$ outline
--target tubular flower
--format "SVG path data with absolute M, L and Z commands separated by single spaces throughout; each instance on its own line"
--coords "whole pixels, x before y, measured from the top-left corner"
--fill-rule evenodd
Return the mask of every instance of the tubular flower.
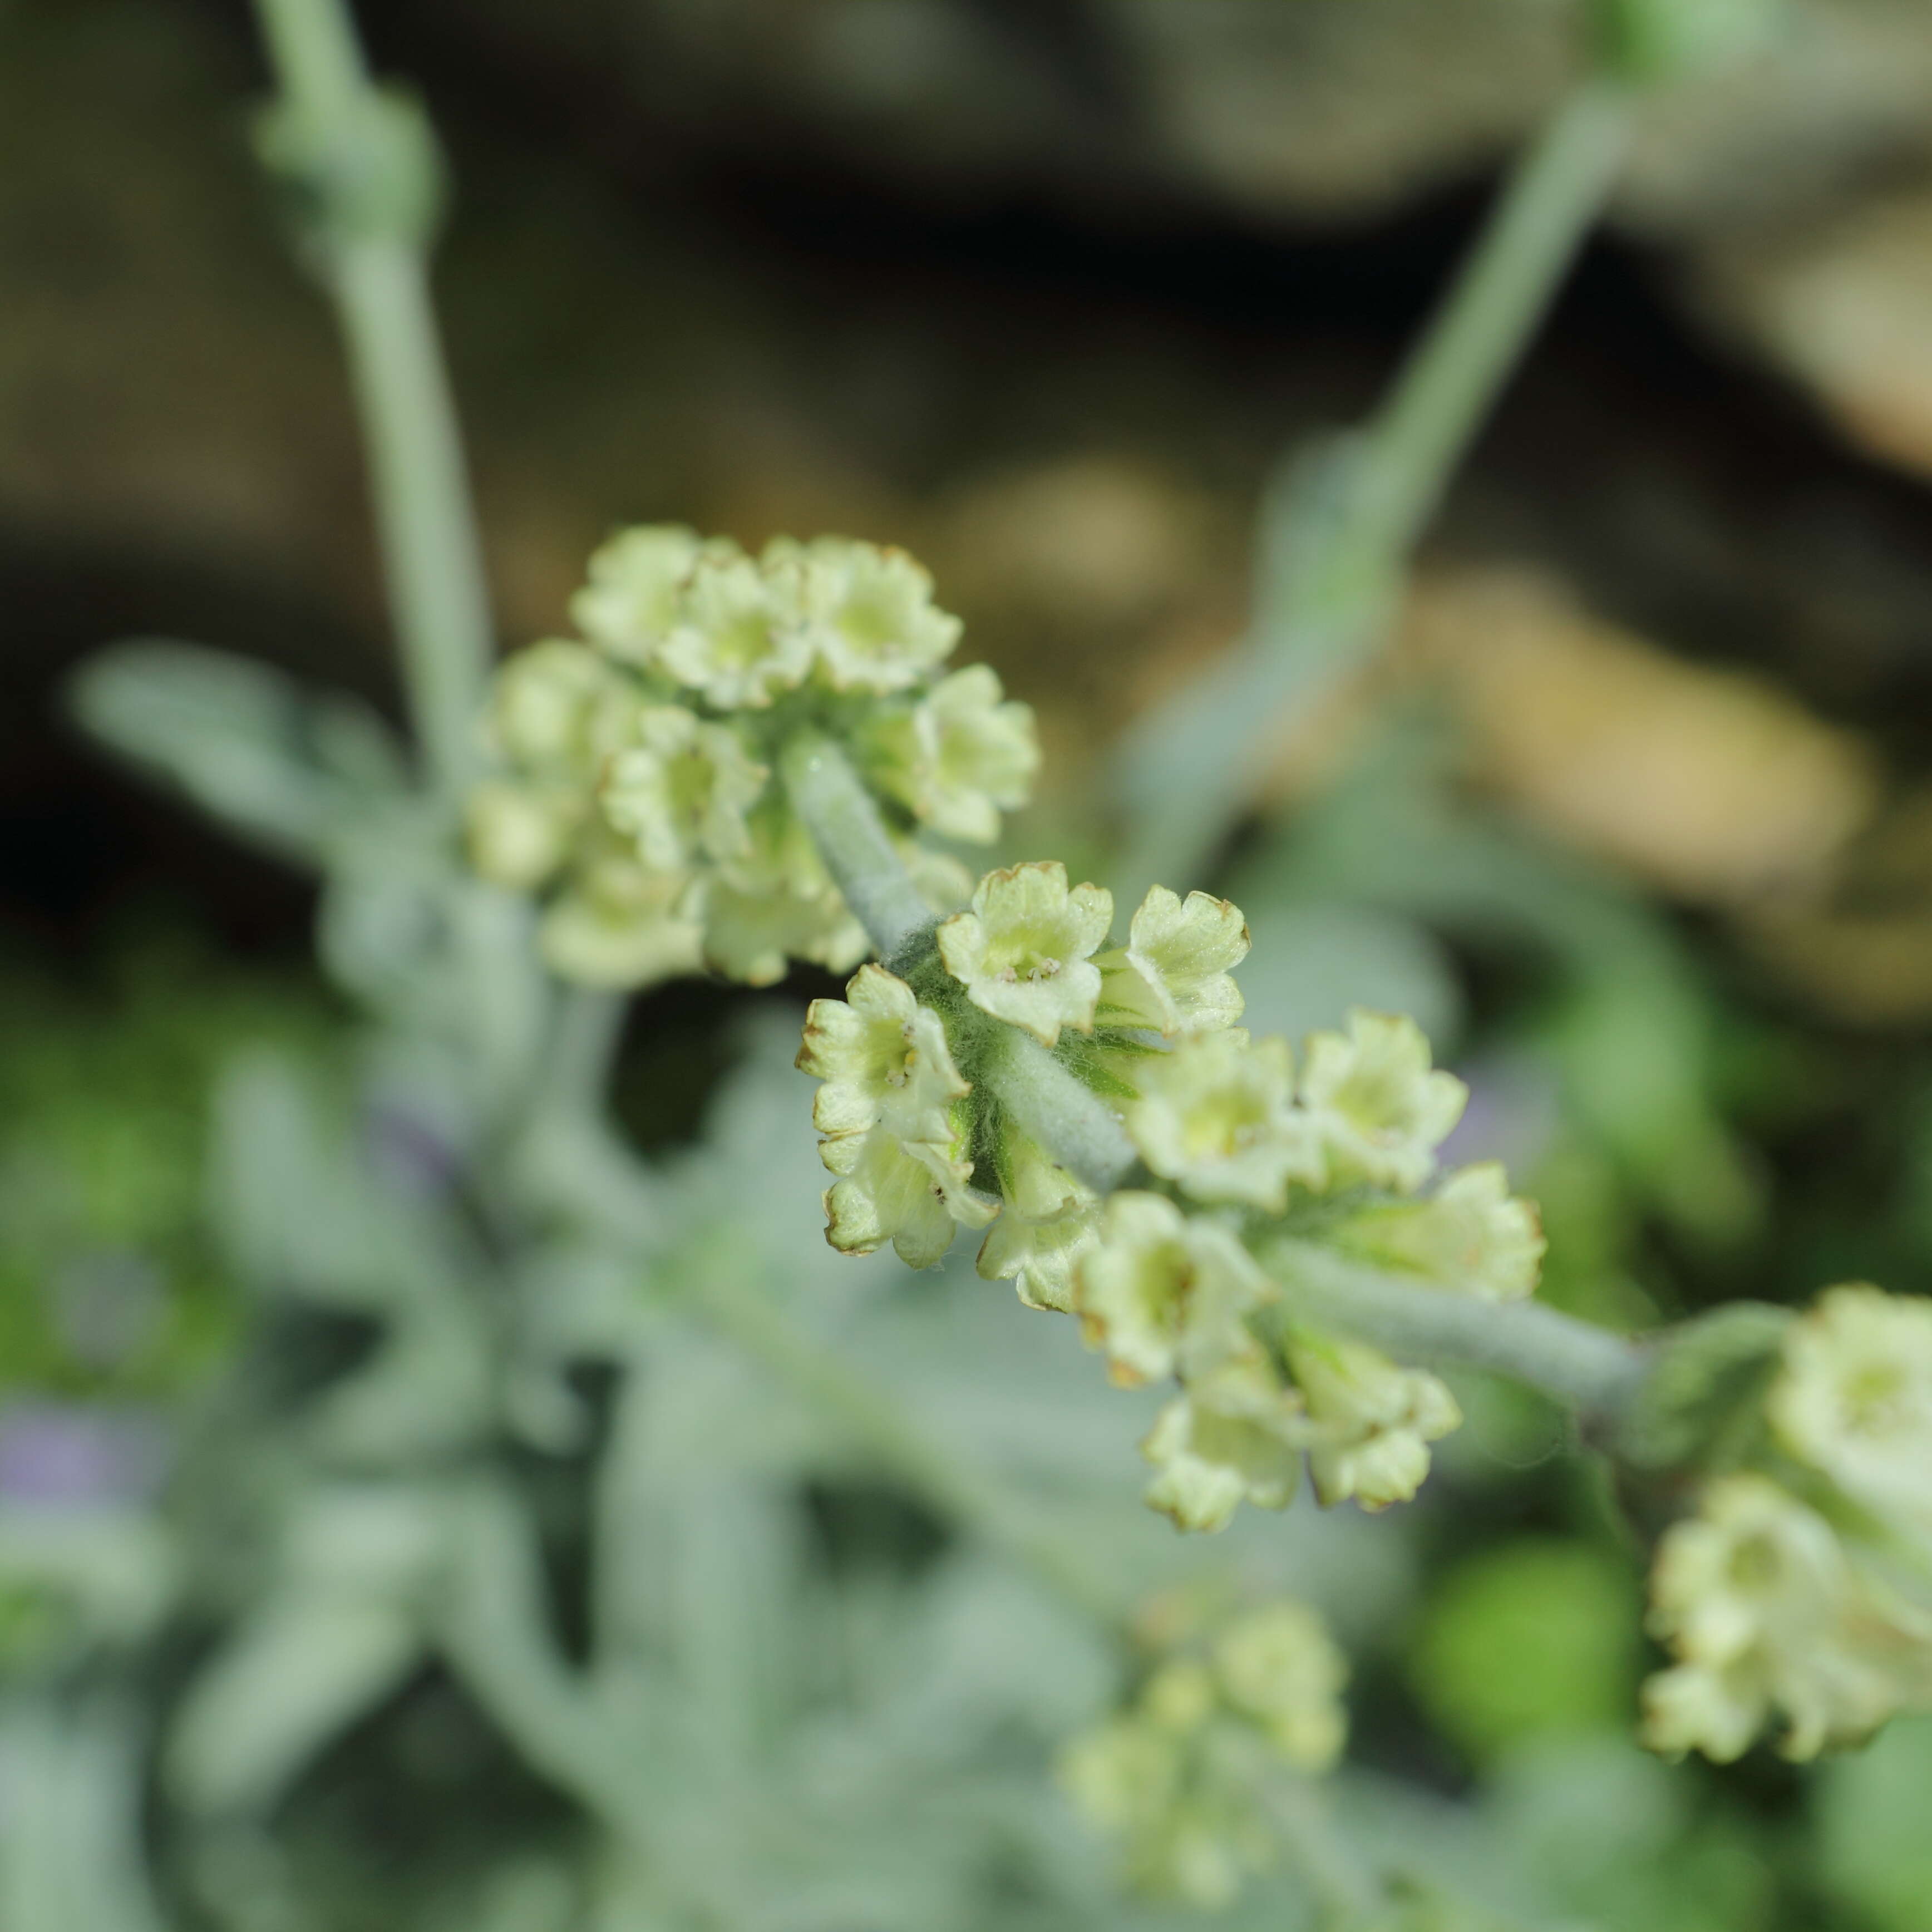
M 1256 1406 L 1249 1412 L 1221 1412 L 1193 1394 L 1177 1397 L 1162 1409 L 1142 1446 L 1142 1454 L 1158 1471 L 1144 1495 L 1148 1505 L 1165 1514 L 1181 1530 L 1210 1532 L 1224 1528 L 1243 1500 L 1272 1510 L 1289 1506 L 1299 1485 L 1302 1449 L 1309 1438 L 1304 1413 L 1293 1395 L 1284 1390 L 1270 1406 Z
M 1238 1203 L 1279 1214 L 1285 1208 L 1290 1179 L 1318 1184 L 1324 1169 L 1308 1118 L 1292 1107 L 1292 1071 L 1288 1043 L 1274 1037 L 1250 1044 L 1244 1035 L 1229 1033 L 1182 1039 L 1170 1053 L 1150 1057 L 1138 1070 L 1138 1097 L 1125 1108 L 1125 1124 L 1135 1145 L 1152 1170 L 1202 1202 Z
M 1021 1301 L 1029 1307 L 1047 1312 L 1075 1312 L 1076 1280 L 1079 1262 L 1099 1243 L 1100 1216 L 1096 1208 L 1078 1205 L 1054 1219 L 1030 1223 L 1012 1212 L 1004 1212 L 988 1230 L 976 1260 L 976 1271 L 983 1280 L 1013 1280 Z
M 1412 1498 L 1429 1472 L 1429 1444 L 1460 1426 L 1461 1413 L 1448 1388 L 1425 1372 L 1400 1369 L 1370 1346 L 1334 1337 L 1298 1335 L 1286 1349 L 1289 1371 L 1303 1397 L 1316 1437 L 1309 1456 L 1310 1474 L 1319 1500 L 1326 1506 L 1352 1498 L 1371 1512 Z
M 674 625 L 655 653 L 658 666 L 719 710 L 764 708 L 802 682 L 811 662 L 811 648 L 804 634 L 797 580 L 792 572 L 768 572 L 742 555 L 710 556 L 698 562 L 682 590 Z
M 944 1143 L 951 1137 L 950 1106 L 971 1090 L 954 1064 L 941 1019 L 919 1004 L 910 986 L 877 965 L 865 965 L 848 984 L 847 1001 L 820 998 L 811 1003 L 796 1065 L 823 1082 L 814 1100 L 814 1124 L 830 1136 L 862 1132 L 881 1125 L 901 1141 Z
M 933 604 L 932 578 L 904 551 L 842 539 L 821 538 L 803 547 L 786 546 L 776 559 L 796 563 L 803 637 L 830 683 L 836 690 L 881 693 L 904 691 L 918 684 L 951 653 L 959 638 L 960 621 Z
M 970 909 L 942 922 L 936 935 L 940 960 L 976 1006 L 1053 1046 L 1064 1027 L 1090 1031 L 1100 988 L 1100 974 L 1090 958 L 1106 938 L 1113 913 L 1111 894 L 1089 884 L 1070 887 L 1064 865 L 1052 861 L 1022 864 L 986 874 L 974 893 Z
M 1231 1904 L 1246 1876 L 1273 1864 L 1278 1849 L 1264 1808 L 1267 1784 L 1284 1768 L 1306 1774 L 1328 1769 L 1346 1743 L 1346 1714 L 1340 1700 L 1347 1666 L 1314 1613 L 1286 1599 L 1242 1616 L 1209 1641 L 1208 1656 L 1174 1655 L 1154 1670 L 1130 1704 L 1070 1742 L 1060 1762 L 1061 1781 L 1077 1807 L 1092 1824 L 1120 1842 L 1129 1882 L 1142 1892 L 1210 1909 Z
M 1172 890 L 1157 886 L 1150 889 L 1132 920 L 1128 945 L 1098 956 L 1095 962 L 1102 976 L 1100 1016 L 1110 1025 L 1150 1028 L 1169 1037 L 1184 1031 L 1212 1030 L 1232 1026 L 1241 1017 L 1244 1000 L 1231 974 L 1247 955 L 1250 942 L 1246 922 L 1238 908 L 1201 892 L 1191 892 L 1184 902 Z
M 1412 1019 L 1352 1009 L 1346 1033 L 1315 1033 L 1306 1042 L 1300 1096 L 1315 1120 L 1336 1181 L 1363 1180 L 1406 1192 L 1419 1187 L 1434 1168 L 1434 1150 L 1459 1120 L 1467 1100 L 1467 1089 L 1454 1076 L 1431 1070 L 1429 1042 Z
M 1260 1354 L 1259 1346 L 1245 1326 L 1245 1316 L 1270 1298 L 1273 1287 L 1237 1239 L 1213 1223 L 1187 1219 L 1164 1196 L 1122 1192 L 1107 1204 L 1100 1243 L 1082 1257 L 1076 1274 L 1075 1304 L 1090 1344 L 1104 1348 L 1115 1381 L 1130 1386 L 1180 1372 L 1184 1378 L 1210 1372 L 1230 1362 Z
M 821 1142 L 821 1159 L 837 1179 L 825 1194 L 829 1242 L 845 1253 L 869 1253 L 890 1240 L 901 1259 L 914 1269 L 935 1265 L 950 1246 L 957 1226 L 984 1227 L 998 1211 L 998 1202 L 974 1192 L 970 1185 L 971 1168 L 956 1137 L 943 1143 L 902 1142 L 883 1126 L 863 1132 L 833 1136 Z
M 594 552 L 588 563 L 586 582 L 570 601 L 570 616 L 584 634 L 611 658 L 641 668 L 650 664 L 679 621 L 682 595 L 700 556 L 732 554 L 733 547 L 715 539 L 708 543 L 686 526 L 670 525 L 635 528 L 621 532 Z
M 570 608 L 586 641 L 554 638 L 511 656 L 499 669 L 484 729 L 500 768 L 481 782 L 467 808 L 468 845 L 477 870 L 510 890 L 553 896 L 547 956 L 559 973 L 604 985 L 636 986 L 704 966 L 755 985 L 782 979 L 794 958 L 848 971 L 866 956 L 866 941 L 775 773 L 786 746 L 803 731 L 842 740 L 886 818 L 886 831 L 935 912 L 954 910 L 972 890 L 963 868 L 908 838 L 918 826 L 986 840 L 997 835 L 1001 812 L 1024 802 L 1039 758 L 1028 708 L 1003 698 L 996 676 L 982 666 L 938 676 L 959 633 L 957 620 L 934 608 L 926 574 L 903 554 L 840 538 L 775 542 L 754 560 L 731 541 L 667 525 L 622 531 L 598 550 Z M 588 880 L 620 842 L 656 880 L 650 890 Z M 638 908 L 656 908 L 648 933 Z
M 1766 1396 L 1767 1414 L 1785 1448 L 1832 1480 L 1844 1493 L 1893 1532 L 1932 1551 L 1932 1299 L 1893 1296 L 1867 1285 L 1831 1288 L 1786 1332 L 1782 1370 Z
M 1506 1174 L 1499 1162 L 1484 1162 L 1456 1172 L 1428 1198 L 1377 1204 L 1356 1211 L 1334 1234 L 1336 1245 L 1371 1262 L 1494 1301 L 1518 1300 L 1534 1294 L 1546 1245 L 1533 1204 L 1510 1195 Z
M 618 848 L 608 833 L 610 845 L 579 866 L 564 892 L 550 902 L 539 925 L 539 945 L 544 962 L 562 976 L 590 985 L 618 987 L 644 983 L 698 969 L 705 929 L 688 912 L 692 883 L 685 875 L 652 872 Z
M 511 766 L 525 775 L 563 782 L 594 783 L 601 775 L 604 762 L 628 739 L 642 697 L 622 675 L 591 649 L 569 640 L 550 640 L 530 646 L 506 661 L 498 674 L 485 722 L 485 735 L 492 748 Z
M 616 831 L 633 838 L 644 862 L 662 872 L 676 872 L 704 860 L 728 860 L 748 852 L 752 842 L 746 814 L 764 792 L 769 772 L 752 758 L 729 726 L 706 722 L 681 706 L 653 705 L 637 713 L 634 743 L 609 758 L 600 795 L 605 819 Z
M 1721 1762 L 1738 1757 L 1768 1721 L 1784 1719 L 1783 1755 L 1808 1759 L 1826 1746 L 1858 1742 L 1899 1710 L 1932 1708 L 1932 1613 L 1898 1595 L 1882 1575 L 1844 1544 L 1827 1520 L 1765 1476 L 1746 1473 L 1721 1478 L 1707 1489 L 1697 1516 L 1672 1527 L 1661 1540 L 1652 1574 L 1651 1628 L 1678 1660 L 1646 1684 L 1644 1738 L 1654 1749 L 1677 1755 L 1694 1748 Z
M 998 837 L 1002 813 L 1027 802 L 1040 760 L 1031 708 L 1005 699 L 998 676 L 988 666 L 977 664 L 951 674 L 938 683 L 928 697 L 908 708 L 880 712 L 865 746 L 866 769 L 877 785 L 942 836 L 983 844 Z

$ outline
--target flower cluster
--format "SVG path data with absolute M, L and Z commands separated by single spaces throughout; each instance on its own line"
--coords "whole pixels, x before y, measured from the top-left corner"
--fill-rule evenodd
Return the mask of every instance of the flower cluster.
M 905 980 L 868 966 L 838 1000 L 813 1003 L 799 1064 L 823 1081 L 816 1111 L 825 1165 L 838 1178 L 826 1196 L 832 1245 L 861 1253 L 890 1243 L 915 1267 L 937 1262 L 960 1225 L 986 1229 L 977 1264 L 983 1277 L 1012 1279 L 1028 1306 L 1074 1314 L 1120 1384 L 1178 1384 L 1142 1447 L 1156 1469 L 1147 1499 L 1186 1529 L 1219 1529 L 1244 1500 L 1279 1509 L 1293 1499 L 1305 1459 L 1319 1500 L 1378 1508 L 1412 1496 L 1429 1469 L 1429 1445 L 1460 1420 L 1451 1394 L 1436 1378 L 1296 1320 L 1281 1286 L 1257 1257 L 1285 1235 L 1310 1240 L 1419 1282 L 1500 1300 L 1533 1292 L 1543 1247 L 1534 1215 L 1490 1163 L 1436 1178 L 1436 1149 L 1460 1115 L 1466 1090 L 1431 1064 L 1427 1043 L 1412 1021 L 1354 1011 L 1344 1031 L 1312 1035 L 1297 1060 L 1286 1040 L 1250 1038 L 1233 974 L 1250 945 L 1243 915 L 1226 901 L 1154 888 L 1131 918 L 1126 944 L 1110 946 L 1112 896 L 1046 862 L 989 873 L 965 910 L 938 926 L 935 955 Z M 1006 1028 L 1026 1034 L 1116 1114 L 1142 1166 L 1136 1181 L 1103 1198 L 1037 1142 L 990 1092 L 981 1072 Z
M 794 957 L 844 971 L 864 956 L 867 944 L 773 772 L 783 745 L 801 729 L 820 729 L 844 746 L 892 824 L 910 871 L 937 912 L 960 903 L 970 875 L 905 836 L 915 824 L 955 838 L 986 843 L 998 835 L 1002 812 L 1026 802 L 1039 759 L 1030 710 L 1004 698 L 997 674 L 982 664 L 941 674 L 961 627 L 933 603 L 927 574 L 903 552 L 840 538 L 774 542 L 754 559 L 729 542 L 673 526 L 624 531 L 596 552 L 571 610 L 580 638 L 544 640 L 511 656 L 498 674 L 486 729 L 499 770 L 470 800 L 469 841 L 477 870 L 508 889 L 546 895 L 542 944 L 555 970 L 587 982 L 635 988 L 703 965 L 755 985 L 777 980 Z
M 1096 1826 L 1121 1839 L 1130 1882 L 1142 1890 L 1210 1909 L 1230 1903 L 1246 1872 L 1266 1868 L 1275 1850 L 1264 1806 L 1268 1785 L 1286 1774 L 1314 1775 L 1331 1768 L 1346 1743 L 1346 1716 L 1341 1700 L 1348 1667 L 1315 1613 L 1302 1604 L 1283 1600 L 1239 1618 L 1196 1654 L 1171 1656 L 1148 1678 L 1129 1708 L 1072 1742 L 1061 1758 L 1062 1780 L 1077 1805 Z
M 1654 1748 L 1675 1754 L 1694 1748 L 1720 1762 L 1738 1757 L 1767 1724 L 1781 1720 L 1780 1750 L 1794 1760 L 1863 1738 L 1898 1712 L 1932 1709 L 1932 1299 L 1894 1297 L 1867 1286 L 1832 1289 L 1786 1330 L 1775 1376 L 1765 1398 L 1762 1436 L 1744 1462 L 1708 1484 L 1695 1516 L 1676 1525 L 1661 1539 L 1652 1576 L 1652 1628 L 1677 1660 L 1646 1685 L 1646 1736 Z

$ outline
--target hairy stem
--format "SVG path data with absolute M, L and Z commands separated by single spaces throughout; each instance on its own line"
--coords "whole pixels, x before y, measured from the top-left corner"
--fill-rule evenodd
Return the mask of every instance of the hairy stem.
M 1642 1345 L 1534 1301 L 1496 1304 L 1451 1288 L 1431 1287 L 1386 1274 L 1311 1243 L 1283 1238 L 1268 1246 L 1261 1257 L 1282 1288 L 1286 1314 L 1376 1343 L 1400 1359 L 1421 1366 L 1450 1361 L 1496 1372 L 1532 1387 L 1572 1408 L 1586 1423 L 1613 1430 L 1627 1414 L 1651 1366 L 1649 1353 Z
M 998 1027 L 995 1045 L 986 1058 L 984 1071 L 988 1085 L 1022 1130 L 1051 1152 L 1056 1162 L 1103 1196 L 1120 1186 L 1138 1164 L 1138 1156 L 1113 1108 L 1082 1082 L 1035 1039 L 1017 1028 Z
M 452 396 L 438 344 L 420 224 L 400 211 L 392 227 L 351 212 L 346 197 L 380 96 L 368 81 L 347 8 L 338 0 L 257 0 L 258 14 L 287 109 L 316 153 L 337 158 L 303 182 L 313 200 L 320 262 L 343 330 L 369 466 L 382 555 L 414 724 L 434 789 L 453 814 L 475 761 L 474 734 L 492 653 L 486 582 Z M 398 182 L 392 191 L 398 210 L 425 207 L 434 200 L 430 183 Z M 434 160 L 426 146 L 419 155 L 398 149 L 392 164 L 428 171 Z
M 870 794 L 839 747 L 820 733 L 806 730 L 792 738 L 779 755 L 779 772 L 790 798 L 841 892 L 881 958 L 890 960 L 932 922 L 933 916 L 894 845 Z

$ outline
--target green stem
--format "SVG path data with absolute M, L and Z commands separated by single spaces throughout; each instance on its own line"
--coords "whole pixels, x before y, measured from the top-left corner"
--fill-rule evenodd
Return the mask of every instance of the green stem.
M 476 760 L 475 734 L 492 655 L 486 583 L 457 422 L 430 301 L 422 212 L 433 203 L 434 150 L 398 142 L 372 158 L 363 152 L 383 114 L 401 110 L 370 85 L 342 0 L 257 0 L 258 14 L 289 114 L 312 164 L 301 183 L 312 200 L 320 258 L 344 332 L 370 471 L 384 564 L 405 670 L 411 714 L 434 788 L 453 815 Z M 363 171 L 386 165 L 411 178 L 389 183 L 386 220 L 350 202 Z
M 1128 898 L 1158 881 L 1184 888 L 1203 876 L 1227 832 L 1264 783 L 1288 718 L 1305 714 L 1384 637 L 1409 556 L 1513 370 L 1521 360 L 1609 193 L 1626 146 L 1630 118 L 1628 94 L 1606 82 L 1581 86 L 1524 155 L 1451 289 L 1365 430 L 1298 466 L 1264 506 L 1254 618 L 1246 645 L 1128 739 L 1120 768 L 1130 825 L 1115 877 Z
M 1114 1592 L 1076 1559 L 1061 1538 L 1050 1533 L 922 1428 L 917 1420 L 873 1383 L 790 1322 L 779 1305 L 758 1285 L 756 1261 L 736 1249 L 699 1256 L 693 1268 L 700 1303 L 723 1330 L 809 1403 L 830 1416 L 937 1513 L 978 1534 L 988 1545 L 1003 1550 L 1082 1613 L 1110 1629 L 1120 1627 L 1120 1611 Z
M 1534 337 L 1609 194 L 1627 148 L 1631 123 L 1630 95 L 1616 84 L 1598 80 L 1582 85 L 1564 104 L 1519 164 L 1468 260 L 1370 424 L 1353 540 L 1394 566 L 1417 542 L 1509 376 Z
M 1574 1409 L 1585 1422 L 1613 1431 L 1628 1413 L 1650 1368 L 1650 1353 L 1638 1343 L 1535 1301 L 1496 1303 L 1449 1288 L 1431 1287 L 1386 1274 L 1312 1243 L 1282 1238 L 1264 1249 L 1261 1258 L 1282 1287 L 1286 1314 L 1373 1342 L 1400 1359 L 1422 1366 L 1450 1361 L 1502 1375 L 1537 1389 Z
M 932 922 L 934 916 L 892 842 L 872 796 L 840 748 L 821 733 L 804 730 L 792 737 L 779 754 L 781 780 L 845 901 L 883 960 L 890 960 Z

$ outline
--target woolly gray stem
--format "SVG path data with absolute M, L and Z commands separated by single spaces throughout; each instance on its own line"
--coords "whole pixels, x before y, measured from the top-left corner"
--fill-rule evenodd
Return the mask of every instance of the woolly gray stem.
M 1400 1359 L 1421 1366 L 1450 1361 L 1496 1372 L 1531 1386 L 1574 1408 L 1585 1421 L 1614 1430 L 1627 1415 L 1651 1366 L 1650 1353 L 1636 1342 L 1534 1301 L 1496 1303 L 1449 1288 L 1430 1286 L 1393 1276 L 1310 1242 L 1285 1238 L 1267 1244 L 1260 1258 L 1282 1288 L 1286 1316 L 1376 1343 Z
M 326 170 L 309 184 L 316 195 L 323 267 L 345 340 L 369 467 L 386 573 L 404 662 L 412 720 L 436 794 L 453 814 L 476 760 L 475 732 L 492 656 L 486 583 L 454 406 L 440 352 L 428 287 L 425 242 L 412 214 L 398 212 L 392 228 L 354 219 L 330 196 L 341 176 Z M 337 154 L 360 160 L 376 92 L 368 78 L 348 12 L 340 0 L 257 0 L 257 11 L 285 102 Z M 429 206 L 433 153 L 426 147 L 410 160 L 411 181 L 398 184 L 398 208 Z
M 1121 1186 L 1138 1163 L 1138 1156 L 1116 1113 L 1030 1034 L 995 1023 L 996 1037 L 984 1064 L 984 1077 L 994 1095 L 1024 1131 L 1049 1151 L 1055 1161 L 1102 1196 Z
M 841 748 L 824 734 L 807 729 L 791 737 L 778 756 L 779 773 L 790 798 L 844 899 L 882 959 L 891 959 L 934 918 L 891 838 L 871 794 Z

